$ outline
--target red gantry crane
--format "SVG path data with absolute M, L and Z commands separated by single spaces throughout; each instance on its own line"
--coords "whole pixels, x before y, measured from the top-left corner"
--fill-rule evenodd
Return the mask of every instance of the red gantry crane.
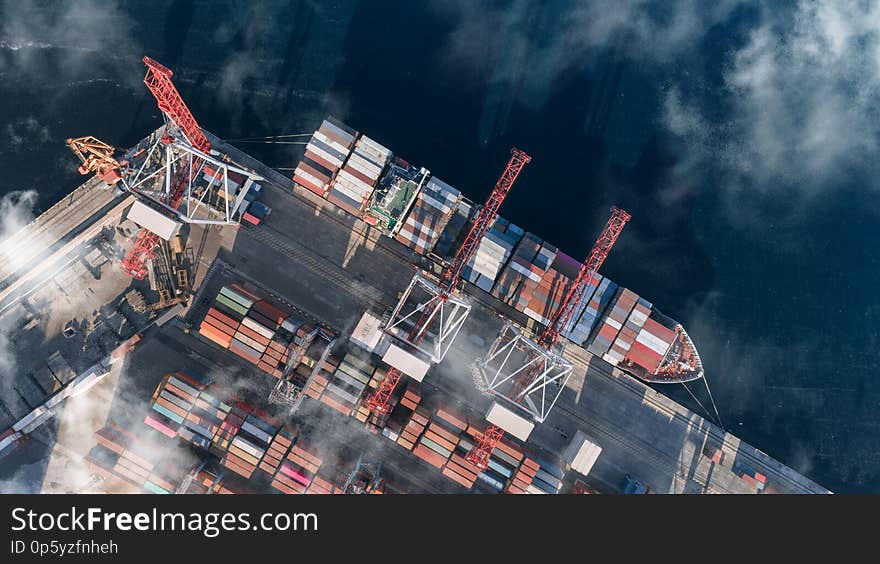
M 548 351 L 552 350 L 558 342 L 561 332 L 570 320 L 591 284 L 594 277 L 602 265 L 626 224 L 631 218 L 630 214 L 620 208 L 612 207 L 612 214 L 562 302 L 537 342 L 538 346 Z M 466 460 L 481 469 L 485 469 L 492 453 L 504 434 L 504 430 L 493 424 L 486 431 L 466 456 Z M 516 379 L 508 395 L 510 399 L 518 403 L 522 401 L 522 394 L 534 379 L 536 373 L 541 371 L 540 363 L 535 363 L 530 370 L 524 370 Z
M 500 207 L 524 166 L 531 160 L 530 156 L 522 150 L 514 148 L 510 159 L 504 171 L 498 180 L 486 203 L 480 211 L 458 252 L 450 264 L 442 273 L 440 279 L 440 297 L 430 307 L 426 307 L 410 332 L 408 340 L 416 345 L 420 342 L 438 311 L 443 301 L 448 300 L 449 296 L 457 291 L 462 270 L 472 258 L 482 238 L 490 228 Z M 372 413 L 387 414 L 390 410 L 389 401 L 402 375 L 400 370 L 390 367 L 378 390 L 367 399 L 367 406 Z
M 144 83 L 157 100 L 158 107 L 163 113 L 166 119 L 175 125 L 190 144 L 196 149 L 204 153 L 210 152 L 210 143 L 177 90 L 171 80 L 172 71 L 154 60 L 145 56 L 143 61 L 147 67 Z M 141 280 L 147 275 L 146 263 L 154 257 L 159 240 L 157 235 L 146 229 L 141 229 L 136 238 L 134 245 L 122 262 L 122 269 L 128 276 Z M 191 172 L 199 167 L 194 161 L 191 166 L 181 165 L 174 177 L 165 203 L 173 209 L 177 209 L 183 196 Z M 163 140 L 167 143 L 174 141 L 166 134 Z

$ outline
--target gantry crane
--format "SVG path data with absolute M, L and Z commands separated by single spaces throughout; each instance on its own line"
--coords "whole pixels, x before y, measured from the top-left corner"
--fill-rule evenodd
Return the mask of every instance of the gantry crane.
M 562 332 L 590 287 L 593 280 L 626 224 L 631 218 L 630 214 L 620 208 L 612 207 L 612 214 L 563 300 L 537 341 L 537 346 L 549 353 L 554 349 Z M 467 460 L 481 469 L 485 469 L 492 453 L 504 434 L 504 430 L 499 426 L 492 424 L 475 444 L 466 456 Z M 544 359 L 535 356 L 525 369 L 520 370 L 513 380 L 513 385 L 508 392 L 508 399 L 516 403 L 522 402 L 526 395 L 537 383 L 536 377 L 543 369 Z
M 166 125 L 174 125 L 194 148 L 206 154 L 210 151 L 210 143 L 177 90 L 171 80 L 172 71 L 149 57 L 144 56 L 143 61 L 147 67 L 144 83 L 156 99 L 166 121 Z M 133 247 L 122 262 L 122 269 L 128 276 L 141 280 L 147 275 L 146 263 L 154 257 L 159 237 L 147 229 L 140 229 Z M 190 165 L 182 164 L 178 167 L 165 203 L 173 209 L 177 209 L 194 172 L 198 169 L 200 162 L 196 158 Z M 167 130 L 163 140 L 170 144 L 174 140 L 168 135 Z
M 449 266 L 440 275 L 439 295 L 424 307 L 418 320 L 409 332 L 409 342 L 417 345 L 424 337 L 430 325 L 445 301 L 457 291 L 462 270 L 473 256 L 482 238 L 490 228 L 500 207 L 524 166 L 531 160 L 530 156 L 522 150 L 513 148 L 510 160 L 483 207 L 480 211 L 465 239 Z M 367 406 L 372 413 L 387 414 L 390 409 L 389 401 L 402 375 L 401 371 L 391 366 L 379 388 L 367 399 Z
M 114 156 L 115 148 L 92 136 L 66 139 L 66 145 L 78 156 L 82 163 L 78 170 L 83 175 L 94 173 L 109 185 L 115 185 L 121 178 L 121 168 L 127 163 L 118 161 Z
M 381 493 L 382 489 L 381 463 L 377 462 L 365 462 L 362 453 L 356 463 L 355 467 L 347 479 L 342 489 L 344 494 L 366 494 Z

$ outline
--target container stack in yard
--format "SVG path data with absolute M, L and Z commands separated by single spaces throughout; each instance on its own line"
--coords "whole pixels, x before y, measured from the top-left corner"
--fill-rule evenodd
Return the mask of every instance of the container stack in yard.
M 322 458 L 315 449 L 302 445 L 300 441 L 296 441 L 281 464 L 271 486 L 285 493 L 304 493 L 311 483 L 322 463 Z
M 281 430 L 282 424 L 269 415 L 259 411 L 239 402 L 228 416 L 226 422 L 232 426 L 228 431 L 233 431 L 224 457 L 222 462 L 225 467 L 245 478 L 250 478 L 265 456 L 273 440 Z M 283 435 L 280 443 L 291 440 Z
M 186 474 L 186 469 L 181 467 L 176 459 L 162 458 L 162 450 L 157 441 L 143 434 L 136 438 L 131 433 L 113 424 L 109 424 L 93 433 L 97 443 L 86 456 L 86 461 L 91 469 L 105 477 L 112 474 L 150 493 L 174 493 L 176 486 Z
M 475 253 L 462 272 L 462 277 L 487 292 L 491 292 L 499 273 L 507 262 L 514 248 L 524 234 L 523 230 L 498 215 L 493 226 L 481 239 Z
M 431 250 L 452 217 L 457 204 L 461 196 L 460 192 L 446 183 L 433 176 L 423 187 L 399 231 L 396 236 L 396 240 L 421 254 L 425 254 Z
M 331 186 L 327 199 L 349 212 L 357 216 L 361 216 L 387 163 L 391 157 L 391 151 L 362 134 L 355 144 L 354 150 L 348 157 L 343 167 L 337 174 Z
M 323 121 L 319 128 L 312 136 L 306 148 L 304 155 L 294 173 L 293 180 L 302 187 L 322 197 L 327 197 L 331 183 L 347 158 L 354 144 L 357 132 L 331 117 Z
M 364 390 L 371 378 L 373 371 L 373 367 L 367 359 L 352 351 L 346 353 L 346 354 L 329 380 L 320 399 L 325 404 L 347 416 L 351 413 L 359 401 Z
M 317 333 L 315 325 L 293 314 L 288 314 L 253 291 L 246 288 L 240 283 L 222 287 L 199 327 L 199 334 L 277 378 L 281 376 L 288 362 L 294 363 L 299 360 L 290 358 L 291 351 L 305 351 Z
M 305 394 L 315 400 L 320 400 L 323 393 L 333 374 L 342 360 L 331 354 L 321 363 L 305 390 Z
M 415 456 L 434 466 L 438 469 L 442 469 L 452 454 L 459 440 L 459 435 L 466 427 L 466 423 L 462 424 L 459 419 L 443 410 L 438 410 L 432 417 L 424 431 L 417 441 L 413 452 Z
M 530 458 L 524 457 L 520 465 L 517 469 L 508 485 L 504 491 L 509 494 L 526 494 L 539 467 L 537 462 Z
M 490 493 L 501 493 L 513 480 L 524 457 L 522 450 L 509 442 L 502 439 L 497 445 L 490 457 L 487 468 L 476 476 L 476 483 L 482 491 Z M 467 439 L 461 446 L 465 454 L 470 451 L 474 443 L 482 437 L 483 430 L 471 425 L 466 429 Z
M 532 478 L 532 482 L 526 489 L 527 493 L 538 494 L 558 494 L 562 487 L 565 473 L 559 466 L 540 457 L 536 457 L 535 460 L 539 466 Z
M 423 432 L 429 421 L 430 412 L 426 408 L 419 406 L 409 414 L 409 418 L 405 420 L 399 436 L 396 440 L 397 444 L 408 450 L 413 450 L 419 437 Z
M 601 447 L 589 440 L 583 431 L 578 430 L 564 454 L 564 458 L 567 465 L 575 471 L 585 476 L 587 476 L 601 453 Z
M 338 494 L 342 493 L 342 488 L 323 476 L 315 475 L 305 493 L 310 494 Z
M 396 408 L 391 413 L 385 426 L 381 431 L 383 436 L 395 442 L 399 439 L 405 428 L 407 421 L 411 419 L 411 414 L 417 409 L 422 398 L 420 387 L 418 383 L 410 381 L 408 382 Z
M 203 448 L 209 448 L 214 437 L 232 407 L 228 404 L 206 391 L 206 384 L 200 377 L 182 372 L 177 372 L 164 376 L 153 395 L 151 410 L 143 420 L 149 427 L 170 438 L 180 437 L 185 440 Z

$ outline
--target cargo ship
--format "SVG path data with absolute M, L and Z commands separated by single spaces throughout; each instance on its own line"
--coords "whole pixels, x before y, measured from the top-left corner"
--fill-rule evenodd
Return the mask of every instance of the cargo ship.
M 294 183 L 333 203 L 420 254 L 448 260 L 478 207 L 453 186 L 434 176 L 426 168 L 411 165 L 374 140 L 329 116 L 312 135 L 293 174 Z M 684 383 L 704 377 L 699 352 L 682 325 L 659 312 L 647 299 L 597 273 L 561 335 L 574 344 L 648 383 Z M 548 242 L 499 216 L 462 274 L 463 278 L 538 323 L 546 326 L 579 272 L 581 263 Z

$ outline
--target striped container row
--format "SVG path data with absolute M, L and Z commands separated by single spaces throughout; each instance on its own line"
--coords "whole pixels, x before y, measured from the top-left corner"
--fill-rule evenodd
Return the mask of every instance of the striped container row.
M 608 352 L 603 355 L 603 359 L 612 364 L 617 366 L 623 360 L 635 341 L 638 334 L 647 320 L 651 310 L 651 304 L 639 297 L 629 290 L 625 290 L 624 294 L 619 301 L 628 300 L 624 303 L 634 302 L 632 309 L 628 315 L 617 337 Z M 614 311 L 618 310 L 615 306 Z
M 320 398 L 322 402 L 346 416 L 350 414 L 360 400 L 363 392 L 370 380 L 374 369 L 367 360 L 353 352 L 348 352 L 330 378 Z
M 355 142 L 357 132 L 329 116 L 314 133 L 306 147 L 304 155 L 294 172 L 293 179 L 297 184 L 322 197 L 326 197 L 333 179 L 348 157 Z
M 419 193 L 413 206 L 396 235 L 396 240 L 413 249 L 420 254 L 425 254 L 431 250 L 453 214 L 461 195 L 460 191 L 433 176 L 425 185 Z

